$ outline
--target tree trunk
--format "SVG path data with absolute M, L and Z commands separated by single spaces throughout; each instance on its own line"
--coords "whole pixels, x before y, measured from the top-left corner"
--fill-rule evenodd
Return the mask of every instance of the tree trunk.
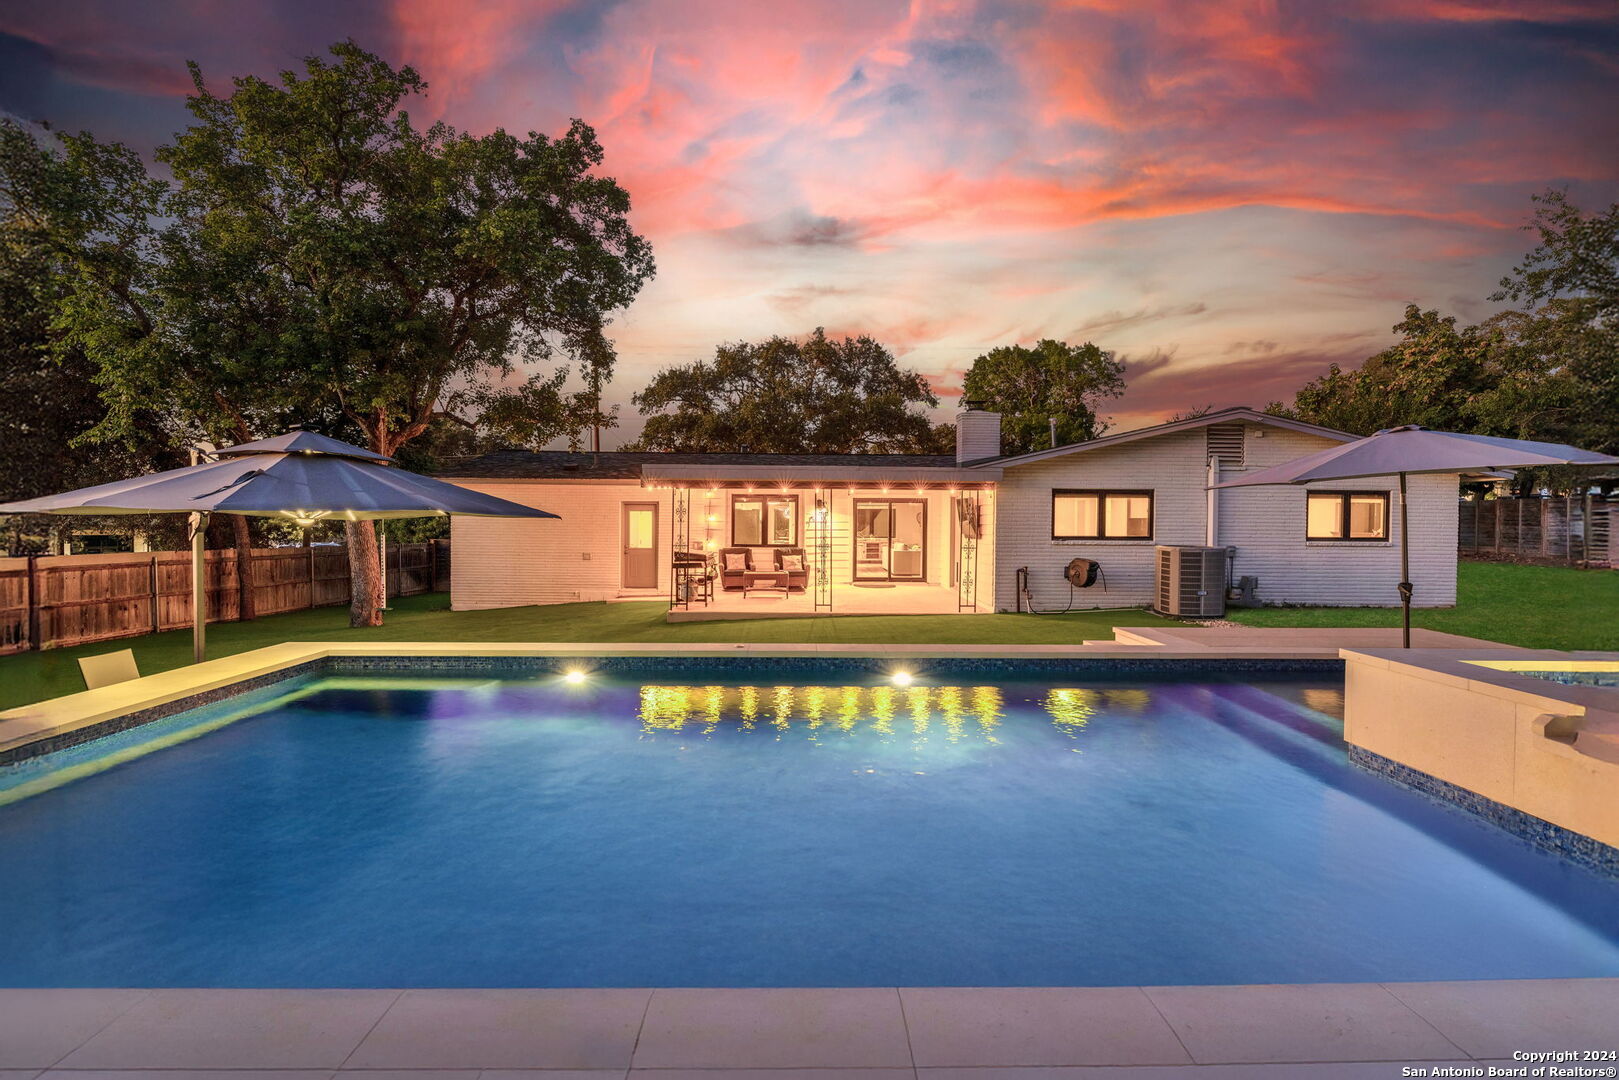
M 351 578 L 351 627 L 382 626 L 382 575 L 376 534 L 372 522 L 368 521 L 344 522 Z
M 244 621 L 256 618 L 256 602 L 253 580 L 252 540 L 249 521 L 245 515 L 231 515 L 233 523 L 236 557 L 236 577 L 238 596 L 238 619 Z

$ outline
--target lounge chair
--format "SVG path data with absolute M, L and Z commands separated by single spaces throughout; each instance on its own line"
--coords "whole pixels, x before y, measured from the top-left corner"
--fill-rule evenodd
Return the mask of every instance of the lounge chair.
M 92 690 L 141 677 L 131 648 L 115 652 L 79 658 L 78 663 L 87 689 Z

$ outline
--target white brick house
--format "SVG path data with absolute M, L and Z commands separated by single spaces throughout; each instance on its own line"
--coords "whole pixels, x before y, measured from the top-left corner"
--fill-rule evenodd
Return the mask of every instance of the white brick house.
M 1342 433 L 1243 408 L 1016 456 L 999 456 L 999 417 L 973 409 L 959 414 L 956 456 L 496 452 L 442 470 L 445 479 L 559 514 L 559 520 L 455 518 L 452 606 L 462 609 L 598 600 L 669 597 L 672 619 L 835 613 L 938 613 L 1150 606 L 1156 600 L 1156 549 L 1162 545 L 1227 548 L 1230 580 L 1257 578 L 1257 599 L 1265 604 L 1396 605 L 1399 540 L 1394 477 L 1313 485 L 1209 490 L 1211 482 L 1294 459 L 1353 438 Z M 1412 577 L 1419 606 L 1454 605 L 1456 585 L 1456 476 L 1423 474 L 1411 477 Z M 1073 558 L 1095 560 L 1106 583 L 1075 591 L 1063 575 Z

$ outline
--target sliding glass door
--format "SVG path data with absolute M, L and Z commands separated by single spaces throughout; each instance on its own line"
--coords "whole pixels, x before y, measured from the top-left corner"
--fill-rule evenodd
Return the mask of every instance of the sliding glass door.
M 856 580 L 921 581 L 925 578 L 926 554 L 926 501 L 919 499 L 855 499 L 854 504 L 854 576 Z

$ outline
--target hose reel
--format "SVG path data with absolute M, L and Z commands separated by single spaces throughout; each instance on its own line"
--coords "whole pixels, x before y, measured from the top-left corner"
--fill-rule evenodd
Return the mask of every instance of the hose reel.
M 1105 575 L 1096 561 L 1083 558 L 1076 558 L 1071 560 L 1063 570 L 1063 576 L 1070 586 L 1070 595 L 1068 603 L 1063 609 L 1040 609 L 1035 606 L 1028 582 L 1029 572 L 1027 567 L 1020 567 L 1016 572 L 1016 587 L 1019 611 L 1025 610 L 1037 614 L 1056 614 L 1067 613 L 1073 609 L 1078 589 L 1092 587 L 1099 579 L 1105 592 L 1107 588 Z

